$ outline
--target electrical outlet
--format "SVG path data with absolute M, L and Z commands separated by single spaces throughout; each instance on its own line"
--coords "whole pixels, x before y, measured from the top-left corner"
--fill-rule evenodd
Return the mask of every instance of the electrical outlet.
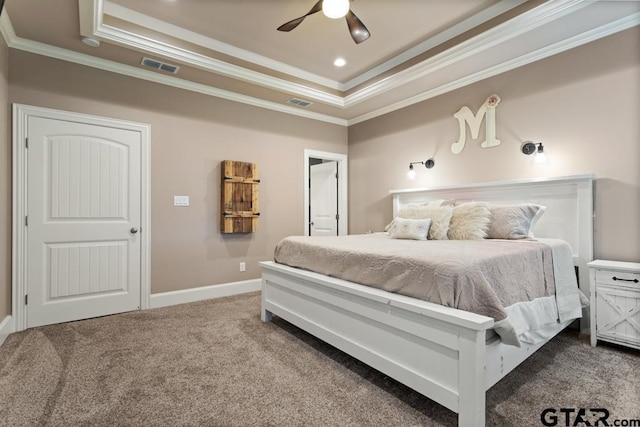
M 246 270 L 246 264 L 245 262 L 241 262 L 239 268 L 240 268 L 240 272 L 245 272 Z

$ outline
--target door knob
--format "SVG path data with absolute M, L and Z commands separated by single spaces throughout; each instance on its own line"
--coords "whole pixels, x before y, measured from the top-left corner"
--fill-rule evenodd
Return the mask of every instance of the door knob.
M 139 230 L 135 227 L 133 227 L 130 229 L 130 233 L 132 234 L 136 234 L 138 231 Z

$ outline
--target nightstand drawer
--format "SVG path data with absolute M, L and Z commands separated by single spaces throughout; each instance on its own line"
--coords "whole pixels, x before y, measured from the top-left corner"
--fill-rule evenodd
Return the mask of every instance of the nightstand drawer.
M 619 341 L 623 343 L 628 343 L 638 346 L 640 343 L 640 328 L 637 326 L 640 321 L 640 290 L 629 290 L 603 285 L 597 287 L 596 304 L 597 317 L 596 322 L 596 328 L 597 338 Z
M 589 263 L 590 271 L 590 311 L 591 345 L 595 347 L 598 340 L 608 341 L 633 348 L 640 349 L 640 263 L 602 260 L 596 260 Z
M 637 287 L 640 289 L 640 273 L 622 271 L 597 269 L 596 274 L 595 280 L 597 284 L 606 284 L 613 285 Z

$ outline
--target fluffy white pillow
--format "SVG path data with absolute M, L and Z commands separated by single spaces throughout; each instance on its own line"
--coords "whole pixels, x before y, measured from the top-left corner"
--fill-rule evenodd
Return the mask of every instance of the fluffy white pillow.
M 451 240 L 481 240 L 487 237 L 487 233 L 490 221 L 490 213 L 487 202 L 469 202 L 458 205 L 454 207 L 448 231 L 448 238 Z
M 489 209 L 491 213 L 491 220 L 488 232 L 488 238 L 499 239 L 520 239 L 533 238 L 533 228 L 535 224 L 545 211 L 546 207 L 534 204 L 516 204 L 514 205 L 490 205 Z
M 430 219 L 407 219 L 398 217 L 394 219 L 393 224 L 390 229 L 389 232 L 391 238 L 398 239 L 426 240 L 428 232 L 430 227 L 431 221 Z
M 433 240 L 448 240 L 447 231 L 449 227 L 449 223 L 453 212 L 453 207 L 451 206 L 434 207 L 422 206 L 411 206 L 401 209 L 398 213 L 396 217 L 412 219 L 431 219 L 431 223 L 428 235 L 428 239 Z

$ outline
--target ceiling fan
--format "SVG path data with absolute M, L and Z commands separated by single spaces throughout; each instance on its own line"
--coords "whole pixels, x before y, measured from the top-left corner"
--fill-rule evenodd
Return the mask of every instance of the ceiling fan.
M 280 31 L 289 32 L 298 26 L 306 17 L 322 10 L 327 17 L 335 19 L 345 17 L 349 30 L 351 36 L 355 43 L 358 44 L 366 40 L 370 37 L 370 33 L 366 27 L 362 22 L 351 10 L 349 4 L 349 0 L 319 0 L 306 14 L 298 18 L 289 21 L 277 28 Z

